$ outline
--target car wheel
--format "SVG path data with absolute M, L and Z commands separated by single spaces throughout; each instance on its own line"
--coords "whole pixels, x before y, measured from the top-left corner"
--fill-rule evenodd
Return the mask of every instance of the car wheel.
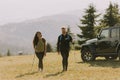
M 105 59 L 108 60 L 113 60 L 117 59 L 117 56 L 105 56 Z
M 118 52 L 119 62 L 120 60 L 120 49 Z
M 95 56 L 94 55 L 88 48 L 85 48 L 82 50 L 81 57 L 84 62 L 94 61 L 95 60 Z

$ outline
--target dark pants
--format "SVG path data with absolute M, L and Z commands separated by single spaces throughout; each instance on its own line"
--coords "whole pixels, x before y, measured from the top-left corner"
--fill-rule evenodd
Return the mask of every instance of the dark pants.
M 69 54 L 69 50 L 61 50 L 62 62 L 63 67 L 63 71 L 67 71 L 68 65 L 68 60 Z
M 36 52 L 36 56 L 37 56 L 39 60 L 38 67 L 39 69 L 43 70 L 43 62 L 44 52 Z

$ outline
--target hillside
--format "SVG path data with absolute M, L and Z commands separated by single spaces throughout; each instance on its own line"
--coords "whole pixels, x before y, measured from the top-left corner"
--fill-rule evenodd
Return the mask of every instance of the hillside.
M 11 23 L 3 25 L 0 26 L 0 37 L 1 35 L 0 42 L 0 52 L 1 52 L 5 53 L 7 49 L 10 49 L 12 53 L 17 53 L 18 49 L 20 51 L 25 51 L 23 52 L 29 53 L 33 51 L 32 46 L 32 42 L 34 35 L 36 31 L 41 31 L 44 37 L 46 38 L 47 42 L 48 42 L 55 46 L 56 44 L 57 38 L 60 33 L 61 35 L 61 29 L 60 31 L 61 26 L 65 25 L 68 26 L 68 25 L 70 26 L 73 33 L 80 33 L 79 28 L 78 29 L 77 24 L 79 24 L 79 20 L 78 13 L 80 13 L 80 17 L 82 12 L 76 12 L 76 14 L 71 12 L 72 13 L 68 12 L 70 13 L 67 13 L 55 15 L 42 17 L 37 19 L 27 20 L 22 22 L 16 23 Z
M 36 57 L 35 62 L 33 69 L 32 71 L 31 68 L 33 60 L 33 55 L 21 56 L 4 57 L 0 58 L 0 80 L 120 80 L 120 63 L 117 61 L 107 61 L 103 59 L 105 58 L 98 58 L 97 61 L 92 62 L 88 63 L 84 63 L 81 61 L 79 51 L 75 52 L 75 55 L 73 54 L 74 52 L 69 52 L 71 53 L 69 59 L 69 68 L 67 72 L 61 73 L 62 69 L 61 62 L 61 56 L 57 54 L 54 53 L 48 54 L 47 55 L 44 59 L 44 71 L 43 73 L 37 72 L 37 66 L 38 60 Z

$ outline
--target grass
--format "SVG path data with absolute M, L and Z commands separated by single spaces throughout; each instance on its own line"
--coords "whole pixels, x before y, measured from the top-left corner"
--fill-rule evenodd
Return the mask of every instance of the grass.
M 80 57 L 80 54 L 77 50 L 76 52 L 72 51 L 70 52 L 69 61 L 69 67 L 67 72 L 62 73 L 62 67 L 61 56 L 55 53 L 47 54 L 47 55 L 44 59 L 44 72 L 37 72 L 37 66 L 38 60 L 36 57 L 35 62 L 33 69 L 31 72 L 31 68 L 33 60 L 33 55 L 17 56 L 4 57 L 0 58 L 0 80 L 120 80 L 120 62 L 116 60 L 112 61 L 107 61 L 103 58 L 97 58 L 97 60 L 93 62 L 85 63 L 83 63 Z

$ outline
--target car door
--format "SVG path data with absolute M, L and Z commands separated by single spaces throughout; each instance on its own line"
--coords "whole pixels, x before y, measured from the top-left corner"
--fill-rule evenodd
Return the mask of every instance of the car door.
M 110 33 L 110 39 L 111 43 L 110 47 L 111 45 L 110 50 L 113 54 L 114 53 L 116 52 L 116 49 L 119 42 L 119 35 L 120 37 L 119 32 L 119 28 L 117 27 L 113 28 L 110 30 L 111 35 Z
M 108 27 L 107 29 L 103 29 L 100 34 L 97 42 L 97 47 L 96 45 L 97 48 L 96 49 L 97 53 L 109 53 L 110 51 L 110 29 Z

